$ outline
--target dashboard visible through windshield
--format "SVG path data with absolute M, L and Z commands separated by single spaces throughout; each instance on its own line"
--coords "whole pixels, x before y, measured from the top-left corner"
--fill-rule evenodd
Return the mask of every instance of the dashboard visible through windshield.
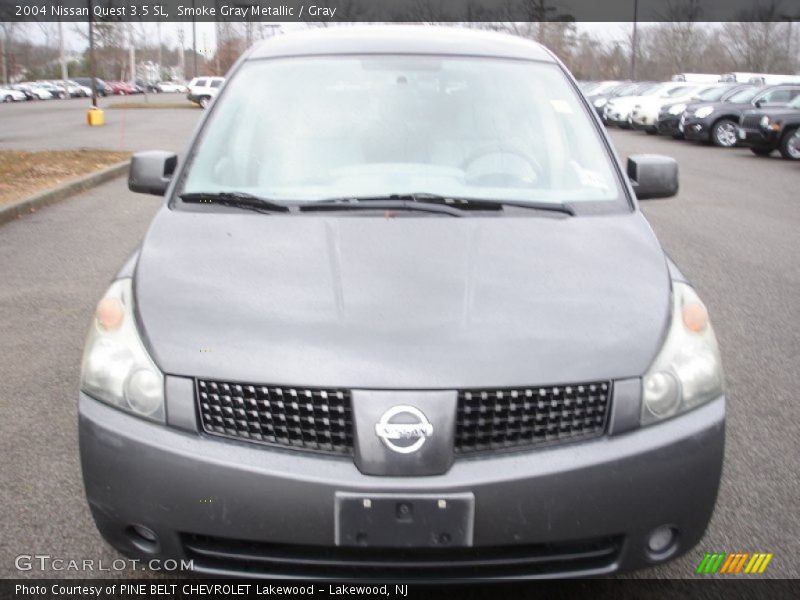
M 248 61 L 239 69 L 218 100 L 197 143 L 181 193 L 238 192 L 285 202 L 425 193 L 463 198 L 562 203 L 600 203 L 611 209 L 629 210 L 609 153 L 570 81 L 557 65 L 524 61 L 463 57 L 370 55 L 366 56 L 306 57 Z

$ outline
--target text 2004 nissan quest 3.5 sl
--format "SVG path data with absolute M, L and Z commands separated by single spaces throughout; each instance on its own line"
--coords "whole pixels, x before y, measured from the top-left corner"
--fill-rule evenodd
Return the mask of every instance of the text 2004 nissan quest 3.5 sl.
M 160 150 L 134 155 L 129 180 L 131 190 L 166 196 L 140 247 L 122 268 L 97 306 L 83 358 L 80 400 L 80 446 L 86 494 L 101 535 L 126 556 L 192 559 L 196 572 L 284 577 L 477 579 L 596 575 L 650 566 L 683 554 L 699 541 L 713 512 L 723 459 L 725 403 L 719 352 L 705 306 L 664 252 L 638 207 L 637 199 L 672 196 L 677 192 L 677 164 L 666 156 L 632 155 L 624 171 L 598 121 L 568 72 L 548 50 L 529 41 L 495 34 L 407 27 L 361 27 L 281 36 L 255 47 L 235 66 L 181 159 Z

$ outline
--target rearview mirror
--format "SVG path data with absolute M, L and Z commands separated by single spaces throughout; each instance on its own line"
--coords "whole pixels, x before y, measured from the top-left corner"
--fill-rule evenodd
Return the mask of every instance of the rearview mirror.
M 155 150 L 151 151 L 139 152 L 133 155 L 129 171 L 128 186 L 131 191 L 156 195 L 164 195 L 177 165 L 177 154 L 167 151 Z
M 627 164 L 627 174 L 639 200 L 670 197 L 676 195 L 679 187 L 678 176 L 678 164 L 674 159 L 666 156 L 651 154 L 630 155 Z

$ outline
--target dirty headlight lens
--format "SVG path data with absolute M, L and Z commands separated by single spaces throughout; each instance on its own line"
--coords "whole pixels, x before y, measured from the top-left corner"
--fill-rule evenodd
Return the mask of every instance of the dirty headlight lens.
M 131 278 L 114 281 L 98 304 L 87 338 L 83 357 L 81 377 L 81 390 L 93 397 L 141 417 L 164 422 L 164 377 L 147 352 L 138 334 L 133 312 L 133 299 Z
M 646 425 L 685 412 L 717 397 L 723 393 L 723 375 L 717 342 L 705 307 L 693 289 L 685 283 L 673 282 L 672 315 L 670 327 L 662 349 L 643 379 L 641 424 Z

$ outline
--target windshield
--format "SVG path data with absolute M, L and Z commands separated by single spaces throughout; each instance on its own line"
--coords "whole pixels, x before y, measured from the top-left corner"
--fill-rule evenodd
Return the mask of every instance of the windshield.
M 685 95 L 691 93 L 694 89 L 698 89 L 694 86 L 690 86 L 684 85 L 667 90 L 663 95 L 666 97 L 676 97 Z
M 751 88 L 742 91 L 734 95 L 729 98 L 728 102 L 738 104 L 744 104 L 749 103 L 758 92 L 760 88 Z
M 721 99 L 729 90 L 729 86 L 716 86 L 704 90 L 697 94 L 695 98 L 702 101 L 713 102 Z
M 613 89 L 610 95 L 617 97 L 629 94 L 635 91 L 639 88 L 639 84 L 625 84 Z
M 204 129 L 182 192 L 238 191 L 285 201 L 425 193 L 464 198 L 548 202 L 609 202 L 627 208 L 606 148 L 568 79 L 557 65 L 500 59 L 384 56 L 350 57 L 267 59 L 246 63 L 227 86 Z

